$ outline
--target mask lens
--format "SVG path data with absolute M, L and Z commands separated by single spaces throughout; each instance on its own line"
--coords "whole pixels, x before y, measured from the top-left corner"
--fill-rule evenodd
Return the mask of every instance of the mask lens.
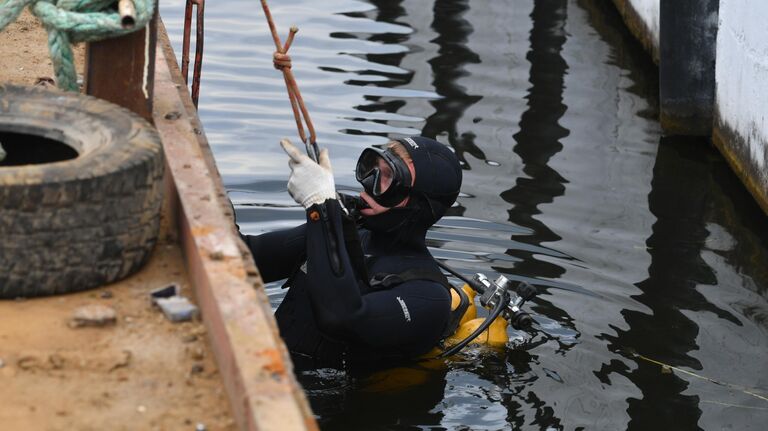
M 373 148 L 366 148 L 361 155 L 356 166 L 356 178 L 363 186 L 365 190 L 372 198 L 381 205 L 387 207 L 395 206 L 408 196 L 410 189 L 410 174 L 405 163 L 393 154 Z
M 356 169 L 356 178 L 363 186 L 368 194 L 372 196 L 378 196 L 385 191 L 386 187 L 382 188 L 382 176 L 389 176 L 389 182 L 391 182 L 391 168 L 388 167 L 384 158 L 375 150 L 370 148 L 364 150 L 358 161 Z M 384 169 L 384 175 L 381 174 Z

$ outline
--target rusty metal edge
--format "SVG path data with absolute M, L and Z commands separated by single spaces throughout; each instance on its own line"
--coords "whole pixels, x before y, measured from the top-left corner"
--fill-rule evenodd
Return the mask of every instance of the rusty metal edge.
M 208 333 L 208 337 L 239 429 L 247 430 L 314 430 L 318 428 L 306 399 L 292 372 L 292 364 L 279 334 L 261 279 L 249 252 L 235 231 L 230 206 L 203 130 L 180 72 L 162 20 L 158 25 L 158 48 L 156 54 L 154 121 L 163 141 L 168 173 L 173 177 L 171 188 L 175 191 L 172 206 L 176 215 L 177 229 L 188 270 Z

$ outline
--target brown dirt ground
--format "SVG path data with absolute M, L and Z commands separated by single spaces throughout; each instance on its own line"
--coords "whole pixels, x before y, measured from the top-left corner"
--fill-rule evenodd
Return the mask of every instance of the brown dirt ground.
M 32 14 L 25 10 L 16 22 L 9 24 L 0 34 L 0 81 L 24 85 L 34 85 L 38 78 L 54 78 L 54 73 L 48 50 L 46 32 Z M 77 69 L 79 74 L 83 74 L 83 68 L 85 52 L 84 44 L 80 44 L 74 48 Z
M 167 218 L 163 223 L 163 233 L 150 261 L 141 271 L 125 280 L 91 291 L 54 297 L 0 302 L 0 430 L 193 430 L 197 423 L 204 423 L 208 430 L 231 430 L 236 429 L 217 368 L 207 342 L 202 322 L 171 323 L 148 302 L 148 291 L 175 282 L 182 286 L 182 293 L 194 300 L 180 250 L 169 231 Z M 51 77 L 53 73 L 48 57 L 45 33 L 33 17 L 26 13 L 0 34 L 0 81 L 31 85 L 40 77 Z M 116 325 L 100 328 L 71 328 L 68 324 L 76 307 L 89 304 L 108 305 L 117 311 L 118 319 Z M 83 63 L 83 47 L 78 47 L 77 56 L 80 71 Z

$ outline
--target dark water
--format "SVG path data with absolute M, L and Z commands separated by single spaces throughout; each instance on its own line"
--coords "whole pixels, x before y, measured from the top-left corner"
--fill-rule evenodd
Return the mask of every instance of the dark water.
M 292 51 L 295 73 L 319 133 L 319 142 L 330 149 L 339 186 L 356 190 L 352 167 L 361 148 L 403 135 L 424 134 L 452 146 L 463 160 L 465 178 L 458 206 L 428 236 L 432 253 L 466 274 L 477 272 L 528 280 L 543 292 L 532 305 L 540 330 L 534 335 L 510 331 L 510 348 L 498 351 L 474 348 L 452 361 L 358 381 L 329 371 L 301 376 L 323 429 L 628 429 L 636 430 L 768 429 L 768 221 L 707 141 L 660 138 L 656 71 L 607 1 L 568 0 L 512 1 L 272 0 L 272 10 L 283 38 L 292 23 L 301 28 Z M 206 53 L 199 111 L 243 229 L 252 234 L 299 224 L 305 216 L 286 193 L 287 159 L 277 144 L 280 137 L 297 135 L 280 74 L 270 65 L 273 47 L 258 1 L 224 0 L 207 4 Z M 162 4 L 165 22 L 177 49 L 180 43 L 182 1 L 175 0 Z M 273 305 L 279 304 L 283 293 L 274 284 L 268 288 Z

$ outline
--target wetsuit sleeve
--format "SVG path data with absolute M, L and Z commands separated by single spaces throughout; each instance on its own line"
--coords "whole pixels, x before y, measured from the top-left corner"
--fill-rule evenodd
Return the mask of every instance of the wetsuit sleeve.
M 354 337 L 358 343 L 366 345 L 375 350 L 399 353 L 408 356 L 414 356 L 425 353 L 437 344 L 450 317 L 450 294 L 443 285 L 430 281 L 414 280 L 402 284 L 394 288 L 367 294 L 363 296 L 364 310 L 362 314 L 364 318 L 354 323 L 351 329 Z
M 264 282 L 271 282 L 289 277 L 305 257 L 306 235 L 306 225 L 301 225 L 294 228 L 266 233 L 256 236 L 239 234 L 250 250 Z
M 363 309 L 360 289 L 343 240 L 342 216 L 341 207 L 337 201 L 330 199 L 319 205 L 314 205 L 307 209 L 306 239 L 307 261 L 308 292 L 318 327 L 325 332 L 334 334 L 344 332 L 351 321 L 358 320 Z
M 308 217 L 306 236 L 307 242 L 307 288 L 316 322 L 320 330 L 330 336 L 347 341 L 383 348 L 404 348 L 409 351 L 423 351 L 436 343 L 449 315 L 450 297 L 442 286 L 433 282 L 412 281 L 390 290 L 362 295 L 360 287 L 345 246 L 342 227 L 342 213 L 337 200 L 327 200 L 324 204 L 311 206 L 307 211 Z

